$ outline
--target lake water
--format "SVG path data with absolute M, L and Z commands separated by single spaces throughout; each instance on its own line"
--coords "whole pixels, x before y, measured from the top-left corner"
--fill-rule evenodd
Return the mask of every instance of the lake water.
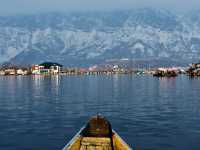
M 110 121 L 113 127 L 127 143 L 137 150 L 200 150 L 200 78 L 190 78 L 186 76 L 182 76 L 175 78 L 156 78 L 149 76 L 138 76 L 121 75 L 117 76 L 89 76 L 69 77 L 65 76 L 43 77 L 35 76 L 13 77 L 0 77 L 0 150 L 61 150 L 76 133 L 87 121 L 93 115 L 100 113 L 107 117 Z

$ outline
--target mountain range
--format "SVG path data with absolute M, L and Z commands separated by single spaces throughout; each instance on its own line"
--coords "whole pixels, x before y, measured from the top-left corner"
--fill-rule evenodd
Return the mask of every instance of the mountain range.
M 173 13 L 166 10 L 160 10 L 149 8 L 144 8 L 142 9 L 100 12 L 47 13 L 27 15 L 5 16 L 0 16 L 0 63 L 9 62 L 17 64 L 37 64 L 46 61 L 51 61 L 60 63 L 67 66 L 88 66 L 105 62 L 112 59 L 147 60 L 168 60 L 170 65 L 182 64 L 185 65 L 192 62 L 198 61 L 200 57 L 200 11 L 197 10 L 183 14 Z

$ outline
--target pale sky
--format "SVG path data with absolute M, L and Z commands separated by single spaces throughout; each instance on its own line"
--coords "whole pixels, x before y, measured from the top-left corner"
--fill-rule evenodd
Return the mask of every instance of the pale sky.
M 149 7 L 161 9 L 166 9 L 168 10 L 184 12 L 196 9 L 200 9 L 200 0 L 0 0 L 1 1 L 0 6 L 0 15 L 6 15 L 18 13 L 23 13 L 23 14 L 47 12 L 58 11 L 66 12 L 75 11 L 83 11 L 104 10 L 123 9 L 127 9 Z

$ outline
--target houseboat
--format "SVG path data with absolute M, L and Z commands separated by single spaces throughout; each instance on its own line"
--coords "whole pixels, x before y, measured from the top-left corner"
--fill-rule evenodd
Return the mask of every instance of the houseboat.
M 153 76 L 158 77 L 176 77 L 178 75 L 177 70 L 169 68 L 158 68 L 153 74 Z
M 195 76 L 200 76 L 200 63 L 195 63 L 197 64 L 192 64 L 187 71 L 188 75 L 192 77 Z

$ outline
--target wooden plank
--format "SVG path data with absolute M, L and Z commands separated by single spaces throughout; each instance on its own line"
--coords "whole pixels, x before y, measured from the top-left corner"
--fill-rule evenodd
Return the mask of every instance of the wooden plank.
M 111 146 L 111 142 L 110 138 L 104 138 L 88 137 L 84 137 L 81 142 L 81 150 L 112 150 Z
M 71 143 L 65 150 L 79 150 L 81 146 L 81 139 L 83 138 L 80 137 L 78 137 L 73 140 L 75 141 Z
M 87 146 L 82 145 L 80 148 L 80 150 L 87 150 Z
M 111 142 L 110 138 L 103 138 L 89 137 L 83 137 L 82 142 L 81 140 L 81 144 L 86 145 L 94 145 L 98 146 L 105 145 L 111 145 Z

